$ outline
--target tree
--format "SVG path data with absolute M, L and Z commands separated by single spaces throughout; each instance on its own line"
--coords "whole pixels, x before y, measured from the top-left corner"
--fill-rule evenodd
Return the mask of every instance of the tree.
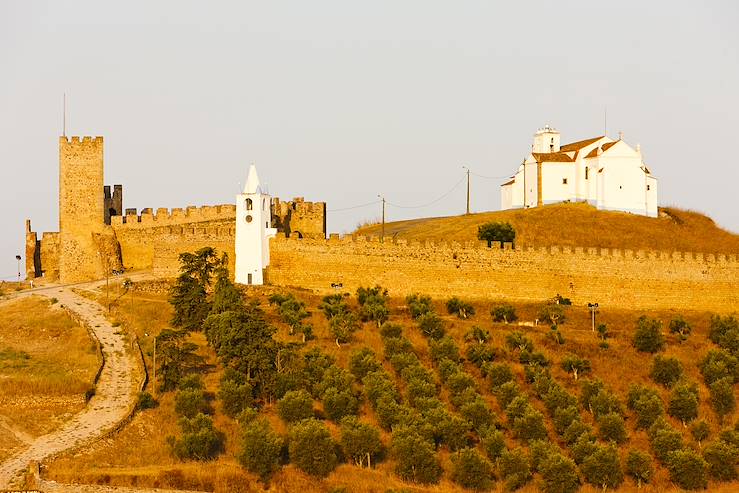
M 529 458 L 521 448 L 517 448 L 510 451 L 506 450 L 502 453 L 499 463 L 500 473 L 504 481 L 506 491 L 514 491 L 524 486 L 531 478 L 531 470 Z
M 700 449 L 701 445 L 701 442 L 707 439 L 710 434 L 710 428 L 708 424 L 704 421 L 699 421 L 691 424 L 690 430 L 693 438 L 697 443 Z
M 380 334 L 382 339 L 393 338 L 401 338 L 403 329 L 400 325 L 389 323 L 391 322 L 385 322 L 380 329 Z
M 465 355 L 467 359 L 476 366 L 480 368 L 487 363 L 494 361 L 496 357 L 496 353 L 495 349 L 486 343 L 479 343 L 475 342 L 467 346 Z
M 566 431 L 573 422 L 580 419 L 579 411 L 576 406 L 570 406 L 566 407 L 557 407 L 553 412 L 553 419 L 552 419 L 556 432 L 561 435 Z
M 505 439 L 503 434 L 501 431 L 491 427 L 481 431 L 480 436 L 482 445 L 489 459 L 494 461 L 501 457 L 506 448 Z
M 654 389 L 638 385 L 632 385 L 629 390 L 628 397 L 628 407 L 634 411 L 637 417 L 636 424 L 636 429 L 649 429 L 657 419 L 664 414 L 663 403 L 658 394 Z
M 200 249 L 193 253 L 186 252 L 179 255 L 180 267 L 180 273 L 170 292 L 170 302 L 175 310 L 171 325 L 186 331 L 201 330 L 203 322 L 211 310 L 207 297 L 207 291 L 210 285 L 213 272 L 220 264 L 214 249 L 210 247 Z
M 457 315 L 460 319 L 466 319 L 470 317 L 475 315 L 475 310 L 473 306 L 469 303 L 463 301 L 456 297 L 452 297 L 452 298 L 448 300 L 446 305 L 448 313 L 453 315 Z
M 172 449 L 173 454 L 180 460 L 190 459 L 195 460 L 211 460 L 224 450 L 225 435 L 214 428 L 212 418 L 203 414 L 197 414 L 192 419 L 185 417 L 181 418 L 178 423 L 182 431 L 182 436 L 178 439 L 169 436 L 168 441 Z
M 206 399 L 204 392 L 200 389 L 185 389 L 177 392 L 175 399 L 175 411 L 181 416 L 188 418 L 194 418 L 198 413 L 209 414 L 213 411 Z
M 503 322 L 507 324 L 516 321 L 518 318 L 514 307 L 508 304 L 501 304 L 499 305 L 494 305 L 491 309 L 490 314 L 494 322 Z
M 357 415 L 359 408 L 359 402 L 350 388 L 337 389 L 336 387 L 330 387 L 323 392 L 322 398 L 324 410 L 329 419 L 337 422 L 346 416 Z
M 506 336 L 506 345 L 511 351 L 517 350 L 522 352 L 525 351 L 531 352 L 534 349 L 533 342 L 520 331 L 516 331 L 511 333 Z
M 494 478 L 492 465 L 474 449 L 466 448 L 452 455 L 451 459 L 452 465 L 451 480 L 465 488 L 480 491 L 487 490 L 491 488 Z
M 509 242 L 511 243 L 515 241 L 516 234 L 515 230 L 509 222 L 490 222 L 478 226 L 478 239 L 480 240 L 487 241 L 489 248 L 494 241 L 501 242 L 501 249 L 504 242 Z
M 360 319 L 363 321 L 376 321 L 378 328 L 386 321 L 389 315 L 389 309 L 387 308 L 388 292 L 379 286 L 372 288 L 359 287 L 357 291 L 357 298 L 360 305 Z
M 336 345 L 340 348 L 342 343 L 345 343 L 350 341 L 354 332 L 359 328 L 355 315 L 350 312 L 343 312 L 331 317 L 329 324 L 329 328 L 333 336 L 334 336 Z
M 355 417 L 349 417 L 342 420 L 341 427 L 341 444 L 343 452 L 357 466 L 371 468 L 373 464 L 383 452 L 384 448 L 380 438 L 379 430 L 367 424 L 359 422 Z
M 438 364 L 441 360 L 446 359 L 457 362 L 460 360 L 459 350 L 453 338 L 448 336 L 445 336 L 437 340 L 432 339 L 429 344 L 431 357 L 434 362 Z
M 158 371 L 161 381 L 160 390 L 167 391 L 177 388 L 180 381 L 187 373 L 202 363 L 203 358 L 195 353 L 198 348 L 196 344 L 186 341 L 187 332 L 180 330 L 163 329 L 155 339 L 155 343 L 158 350 Z
M 543 462 L 548 458 L 556 455 L 560 455 L 561 451 L 556 444 L 548 440 L 535 440 L 529 443 L 530 460 L 532 469 L 534 471 L 540 472 Z
M 319 305 L 319 309 L 323 311 L 327 321 L 338 315 L 350 311 L 348 305 L 344 299 L 350 295 L 346 294 L 336 294 L 330 295 L 323 297 L 322 301 Z
M 248 383 L 240 384 L 232 380 L 222 380 L 218 396 L 221 400 L 223 412 L 228 416 L 234 418 L 246 408 L 252 406 L 253 402 L 252 387 Z
M 384 300 L 388 299 L 388 291 L 377 284 L 375 287 L 359 287 L 356 292 L 358 303 L 362 306 L 368 303 L 372 303 L 374 299 L 379 298 Z
M 589 372 L 591 368 L 590 361 L 573 354 L 568 354 L 563 359 L 560 366 L 567 372 L 572 374 L 575 381 L 577 381 L 579 375 Z
M 550 456 L 542 461 L 539 468 L 542 478 L 541 489 L 546 493 L 575 493 L 579 488 L 580 483 L 575 464 L 572 460 L 558 453 Z
M 338 462 L 336 451 L 336 446 L 329 431 L 325 425 L 311 417 L 296 424 L 291 428 L 289 435 L 289 453 L 290 461 L 303 471 L 311 475 L 319 477 L 325 477 L 334 470 Z
M 733 413 L 736 408 L 736 403 L 733 386 L 733 379 L 730 377 L 725 377 L 710 384 L 710 401 L 712 407 L 722 422 L 724 417 L 729 414 Z
M 605 441 L 611 441 L 620 444 L 626 441 L 627 437 L 626 430 L 623 417 L 620 414 L 612 412 L 599 417 L 598 421 L 598 425 L 601 438 Z
M 429 312 L 417 317 L 417 323 L 423 334 L 430 339 L 441 339 L 445 334 L 445 330 L 441 318 L 436 314 L 432 312 Z
M 716 381 L 727 377 L 731 378 L 732 383 L 736 383 L 739 379 L 739 359 L 726 350 L 720 349 L 710 349 L 705 356 L 699 363 L 699 368 L 704 378 L 706 385 L 710 385 Z
M 292 423 L 312 417 L 314 415 L 312 398 L 309 393 L 302 389 L 300 390 L 287 392 L 283 398 L 278 401 L 277 406 L 278 413 L 283 420 L 288 423 Z
M 494 391 L 496 387 L 498 387 L 510 381 L 514 380 L 514 375 L 510 366 L 503 363 L 493 363 L 488 370 L 488 376 Z
M 651 439 L 651 443 L 655 456 L 660 460 L 664 462 L 668 460 L 668 455 L 672 452 L 684 448 L 682 436 L 678 431 L 668 427 L 656 430 L 654 433 L 649 432 L 652 436 Z
M 668 413 L 672 416 L 682 421 L 683 425 L 695 419 L 698 414 L 698 392 L 697 387 L 693 384 L 682 384 L 675 387 L 671 393 L 668 408 Z
M 530 407 L 522 416 L 514 418 L 512 428 L 518 438 L 527 441 L 538 439 L 546 439 L 547 437 L 546 428 L 544 424 L 544 417 L 540 412 Z
M 686 340 L 692 329 L 691 325 L 686 321 L 684 320 L 682 316 L 679 315 L 670 321 L 669 326 L 670 333 L 675 333 L 679 334 L 682 341 Z
M 711 341 L 734 354 L 739 351 L 739 320 L 734 315 L 730 315 L 723 318 L 718 315 L 712 316 L 709 331 L 709 337 Z
M 417 293 L 414 293 L 406 297 L 406 302 L 412 318 L 416 319 L 425 314 L 433 312 L 433 307 L 431 298 L 426 295 L 421 295 Z
M 565 310 L 562 304 L 556 303 L 549 303 L 540 308 L 538 316 L 539 320 L 548 323 L 555 325 L 563 324 L 566 321 Z
M 604 490 L 608 488 L 616 488 L 623 483 L 624 477 L 621 467 L 617 447 L 612 446 L 598 446 L 595 452 L 585 459 L 581 467 L 584 476 L 587 482 L 600 487 Z
M 640 488 L 643 483 L 648 483 L 651 481 L 654 471 L 651 462 L 651 458 L 647 453 L 633 449 L 629 451 L 626 461 L 626 471 L 637 483 L 637 487 Z
M 381 369 L 381 365 L 377 359 L 374 351 L 366 347 L 360 349 L 353 352 L 350 357 L 349 368 L 351 372 L 357 379 L 361 380 L 369 373 Z
M 683 369 L 682 365 L 678 359 L 674 357 L 664 357 L 660 355 L 655 355 L 650 375 L 655 382 L 667 387 L 670 387 L 678 381 L 683 376 Z
M 662 350 L 665 345 L 665 339 L 661 331 L 662 322 L 642 315 L 638 320 L 633 342 L 634 347 L 639 351 L 644 352 L 655 353 Z
M 483 398 L 478 395 L 473 401 L 466 403 L 459 408 L 459 411 L 462 416 L 469 421 L 476 430 L 480 430 L 494 424 L 495 419 L 489 407 Z
M 392 432 L 392 452 L 397 461 L 395 471 L 398 476 L 405 480 L 425 484 L 437 483 L 441 477 L 442 471 L 437 457 L 431 444 L 414 431 L 408 428 L 399 427 Z
M 667 467 L 670 473 L 670 477 L 671 481 L 681 488 L 689 490 L 704 489 L 707 487 L 707 464 L 700 456 L 690 449 L 683 449 L 671 452 L 667 460 Z
M 737 463 L 739 460 L 739 448 L 722 441 L 717 441 L 708 445 L 703 453 L 703 457 L 708 466 L 708 472 L 711 477 L 720 481 L 732 481 L 737 479 Z
M 267 483 L 273 474 L 279 470 L 283 439 L 273 431 L 266 419 L 255 419 L 248 423 L 244 427 L 241 452 L 238 456 L 239 463 L 249 471 L 257 475 L 263 483 Z

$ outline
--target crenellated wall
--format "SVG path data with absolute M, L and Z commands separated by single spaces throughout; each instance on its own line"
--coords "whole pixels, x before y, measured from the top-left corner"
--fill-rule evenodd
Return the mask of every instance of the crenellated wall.
M 192 252 L 204 247 L 212 247 L 220 254 L 227 253 L 229 258 L 229 269 L 233 273 L 235 260 L 234 249 L 234 242 L 235 228 L 233 224 L 226 226 L 189 227 L 167 227 L 156 231 L 149 230 L 151 234 L 156 235 L 156 246 L 151 252 L 151 265 L 156 276 L 171 277 L 176 276 L 179 270 L 179 254 L 186 252 Z M 124 252 L 124 260 L 129 258 Z
M 380 284 L 397 297 L 414 292 L 425 293 L 438 298 L 447 298 L 453 295 L 471 299 L 506 299 L 516 301 L 539 301 L 551 298 L 558 293 L 572 299 L 574 303 L 598 302 L 602 305 L 646 309 L 703 309 L 726 312 L 739 308 L 739 263 L 736 256 L 678 252 L 656 252 L 586 248 L 536 248 L 506 245 L 502 250 L 499 244 L 488 249 L 486 242 L 450 243 L 391 241 L 381 243 L 377 238 L 332 236 L 327 240 L 298 239 L 279 236 L 272 240 L 268 277 L 271 284 L 307 288 L 324 293 L 332 292 L 331 283 L 342 283 L 345 290 L 352 291 L 361 286 Z
M 111 217 L 111 224 L 116 231 L 123 229 L 139 229 L 164 226 L 173 226 L 191 223 L 218 221 L 235 221 L 235 204 L 221 205 L 179 208 L 157 208 L 155 214 L 152 208 L 144 208 L 139 215 L 136 209 L 126 209 L 127 215 Z

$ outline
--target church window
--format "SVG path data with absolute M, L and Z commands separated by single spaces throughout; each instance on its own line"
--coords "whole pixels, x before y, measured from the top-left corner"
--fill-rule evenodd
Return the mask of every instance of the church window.
M 650 185 L 647 185 L 647 191 L 651 190 L 650 189 Z
M 586 167 L 585 170 L 585 179 L 588 180 L 589 178 L 589 167 Z
M 248 223 L 251 223 L 253 219 L 254 218 L 250 215 L 248 215 L 245 217 L 245 221 Z
M 563 178 L 562 181 L 563 184 L 567 184 L 568 182 L 567 178 Z
M 253 202 L 251 198 L 247 198 L 246 201 L 246 210 L 252 210 L 253 208 Z

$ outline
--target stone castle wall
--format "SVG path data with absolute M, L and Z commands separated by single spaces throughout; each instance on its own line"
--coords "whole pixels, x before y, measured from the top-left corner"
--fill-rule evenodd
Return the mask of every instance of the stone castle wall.
M 332 236 L 327 241 L 278 237 L 272 240 L 268 278 L 271 284 L 308 288 L 321 293 L 333 292 L 332 283 L 342 283 L 344 290 L 352 291 L 361 286 L 380 284 L 396 296 L 404 296 L 413 292 L 425 293 L 437 298 L 447 298 L 455 295 L 470 299 L 505 299 L 515 301 L 543 301 L 559 293 L 579 304 L 590 302 L 619 307 L 645 309 L 698 309 L 725 311 L 739 307 L 739 263 L 736 256 L 598 249 L 571 248 L 488 248 L 485 242 L 451 243 L 388 241 L 381 243 L 376 239 Z
M 272 226 L 289 236 L 295 235 L 301 237 L 315 239 L 326 239 L 326 202 L 305 202 L 303 197 L 298 197 L 285 203 L 278 198 L 272 198 Z

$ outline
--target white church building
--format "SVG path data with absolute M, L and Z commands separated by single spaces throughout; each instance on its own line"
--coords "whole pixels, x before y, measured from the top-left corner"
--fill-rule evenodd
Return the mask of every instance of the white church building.
M 270 259 L 269 248 L 269 238 L 276 236 L 276 229 L 271 227 L 271 201 L 270 196 L 262 191 L 256 168 L 252 163 L 249 169 L 245 187 L 242 193 L 236 196 L 235 266 L 235 283 L 251 285 L 260 285 L 264 284 L 263 271 L 269 264 Z
M 603 136 L 561 145 L 559 132 L 548 125 L 535 133 L 531 152 L 519 166 L 514 176 L 501 186 L 501 209 L 526 208 L 561 202 L 587 202 L 602 210 L 621 211 L 653 217 L 657 217 L 657 180 L 644 163 L 639 144 L 634 149 L 620 137 L 616 140 Z

